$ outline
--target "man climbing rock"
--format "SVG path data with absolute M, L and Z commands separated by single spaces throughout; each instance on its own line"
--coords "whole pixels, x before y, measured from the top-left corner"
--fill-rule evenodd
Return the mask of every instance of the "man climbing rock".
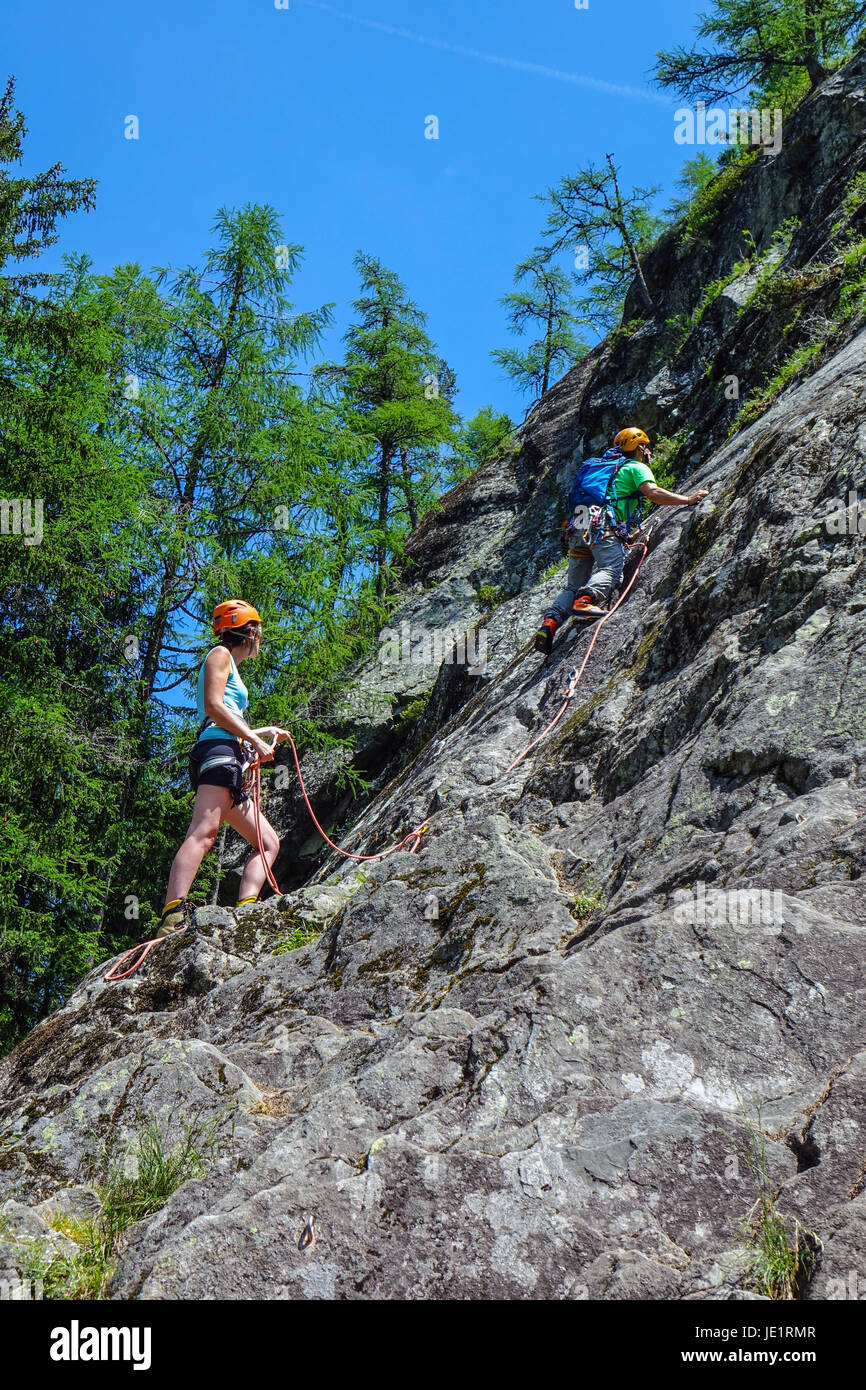
M 695 506 L 709 494 L 702 488 L 686 496 L 658 487 L 650 465 L 652 457 L 649 437 L 641 428 L 626 427 L 616 435 L 613 445 L 599 458 L 589 458 L 580 467 L 568 498 L 573 517 L 568 530 L 570 545 L 566 586 L 548 610 L 535 637 L 535 649 L 549 655 L 557 628 L 571 615 L 581 622 L 592 622 L 603 616 L 612 591 L 622 580 L 626 550 L 639 536 L 644 497 L 660 506 Z

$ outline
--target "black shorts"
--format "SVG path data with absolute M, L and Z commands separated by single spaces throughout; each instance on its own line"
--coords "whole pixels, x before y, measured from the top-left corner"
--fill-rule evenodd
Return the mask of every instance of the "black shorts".
M 248 800 L 248 793 L 242 789 L 244 774 L 244 755 L 238 742 L 234 740 L 213 738 L 197 742 L 189 753 L 189 776 L 192 789 L 195 793 L 200 785 L 210 785 L 227 788 L 232 793 L 232 807 L 236 806 Z

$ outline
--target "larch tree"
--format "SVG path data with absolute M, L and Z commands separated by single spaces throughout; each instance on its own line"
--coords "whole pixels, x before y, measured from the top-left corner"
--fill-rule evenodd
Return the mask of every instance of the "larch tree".
M 559 267 L 554 264 L 546 252 L 537 252 L 516 266 L 513 283 L 519 287 L 502 299 L 511 331 L 520 337 L 529 333 L 532 339 L 525 348 L 494 349 L 490 354 L 523 393 L 532 393 L 537 401 L 546 394 L 553 376 L 576 363 L 589 349 L 576 333 L 582 322 L 575 299 L 571 278 Z
M 701 99 L 714 103 L 729 98 L 751 86 L 767 92 L 784 86 L 796 74 L 805 74 L 812 89 L 819 85 L 833 66 L 849 56 L 855 43 L 861 43 L 866 11 L 864 0 L 715 0 L 710 12 L 698 16 L 697 37 L 708 42 L 705 47 L 679 45 L 670 51 L 659 51 L 653 77 L 660 87 L 674 90 L 686 100 Z
M 634 280 L 645 314 L 651 315 L 655 307 L 642 270 L 641 257 L 662 229 L 662 221 L 649 210 L 659 187 L 623 189 L 612 154 L 607 154 L 603 166 L 589 165 L 562 179 L 538 199 L 548 207 L 545 235 L 551 255 L 567 251 L 573 258 L 574 280 L 587 292 L 577 301 L 582 318 L 600 332 L 607 332 L 618 324 L 628 288 Z
M 426 316 L 409 297 L 399 277 L 371 256 L 358 252 L 354 261 L 361 280 L 361 293 L 353 305 L 357 320 L 345 335 L 346 352 L 342 363 L 324 365 L 317 374 L 320 389 L 337 402 L 348 433 L 362 443 L 362 461 L 354 470 L 358 495 L 366 499 L 369 533 L 368 561 L 379 597 L 387 591 L 389 570 L 400 551 L 402 538 L 415 525 L 440 491 L 443 472 L 442 446 L 452 442 L 457 420 L 451 401 L 456 388 L 454 374 L 442 358 L 426 331 Z

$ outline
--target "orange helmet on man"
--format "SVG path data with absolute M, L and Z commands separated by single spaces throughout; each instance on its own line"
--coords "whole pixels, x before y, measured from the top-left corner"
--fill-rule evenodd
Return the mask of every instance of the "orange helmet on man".
M 251 622 L 255 622 L 261 624 L 262 620 L 256 609 L 244 601 L 232 599 L 220 604 L 214 609 L 212 622 L 215 635 L 227 630 L 236 630 Z
M 641 445 L 650 447 L 650 439 L 644 431 L 637 427 L 626 427 L 617 434 L 614 440 L 614 446 L 619 447 L 623 452 L 628 453 L 634 452 Z

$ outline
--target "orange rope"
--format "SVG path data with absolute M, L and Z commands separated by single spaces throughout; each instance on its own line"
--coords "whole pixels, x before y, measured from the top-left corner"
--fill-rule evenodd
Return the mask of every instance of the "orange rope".
M 420 845 L 421 837 L 429 827 L 426 821 L 408 833 L 400 842 L 381 852 L 369 855 L 357 854 L 346 851 L 329 838 L 317 819 L 312 807 L 305 785 L 296 746 L 290 734 L 288 740 L 291 747 L 302 793 L 307 809 L 314 824 L 328 845 L 343 857 L 359 861 L 372 861 L 382 859 L 400 850 L 409 842 L 413 842 L 409 853 L 415 853 Z
M 150 952 L 155 946 L 162 943 L 168 937 L 157 937 L 141 943 L 125 953 L 115 965 L 103 977 L 105 982 L 116 982 L 132 975 L 139 969 Z M 188 925 L 171 934 L 173 937 L 189 930 Z M 131 958 L 135 958 L 128 969 L 121 971 L 121 967 L 125 965 Z
M 522 762 L 535 747 L 548 735 L 561 719 L 579 684 L 600 631 L 604 625 L 622 603 L 633 586 L 636 580 L 647 553 L 647 542 L 642 542 L 643 552 L 632 577 L 615 604 L 596 625 L 579 670 L 572 670 L 561 708 L 550 722 L 509 766 L 502 775 L 506 775 Z
M 321 826 L 313 810 L 304 781 L 296 746 L 290 734 L 289 739 L 303 797 L 312 821 L 328 845 L 345 858 L 362 861 L 372 861 L 382 859 L 410 845 L 408 852 L 415 853 L 419 848 L 422 836 L 428 828 L 427 822 L 409 832 L 400 842 L 377 854 L 363 855 L 348 852 L 333 842 Z M 261 760 L 257 755 L 247 766 L 247 774 L 244 784 L 249 789 L 253 807 L 258 851 L 263 863 L 268 882 L 277 895 L 283 893 L 275 878 L 264 850 L 261 826 Z M 153 948 L 169 937 L 157 937 L 139 944 L 123 955 L 104 977 L 105 982 L 115 982 L 129 977 L 139 969 Z M 189 930 L 188 926 L 170 934 L 176 936 Z M 128 969 L 121 969 L 129 963 Z
M 264 851 L 260 821 L 261 809 L 261 763 L 259 757 L 254 757 L 251 766 L 251 772 L 252 780 L 250 793 L 253 804 L 258 850 L 264 866 L 267 879 L 270 885 L 276 894 L 281 894 L 282 891 L 277 883 Z

